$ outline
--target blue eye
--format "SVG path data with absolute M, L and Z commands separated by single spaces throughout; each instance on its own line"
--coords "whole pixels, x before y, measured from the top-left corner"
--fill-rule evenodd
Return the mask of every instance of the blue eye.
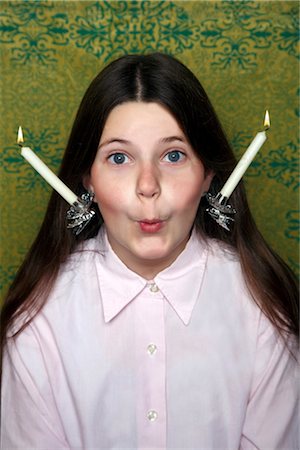
M 125 154 L 121 153 L 115 153 L 110 156 L 109 156 L 108 160 L 113 164 L 120 165 L 124 164 L 124 163 L 129 161 L 128 157 Z
M 176 150 L 170 151 L 172 152 L 167 153 L 163 159 L 169 161 L 167 162 L 175 163 L 181 161 L 184 157 L 185 156 L 183 152 Z

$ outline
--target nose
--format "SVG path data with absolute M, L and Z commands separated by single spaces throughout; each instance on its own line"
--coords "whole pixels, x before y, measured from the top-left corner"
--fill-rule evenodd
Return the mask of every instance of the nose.
M 144 198 L 153 198 L 159 196 L 161 191 L 160 180 L 158 169 L 154 165 L 149 163 L 139 169 L 137 181 L 136 191 L 138 196 Z

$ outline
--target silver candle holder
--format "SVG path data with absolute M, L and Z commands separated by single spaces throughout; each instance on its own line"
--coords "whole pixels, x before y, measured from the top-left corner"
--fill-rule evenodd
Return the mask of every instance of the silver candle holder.
M 236 214 L 236 210 L 229 204 L 227 204 L 228 199 L 227 197 L 223 197 L 221 193 L 219 193 L 215 196 L 207 192 L 206 198 L 210 206 L 206 208 L 206 212 L 215 220 L 217 224 L 228 231 L 230 231 L 230 224 L 234 222 L 234 218 L 232 216 Z
M 90 207 L 93 201 L 94 194 L 89 192 L 85 192 L 73 203 L 67 211 L 66 216 L 67 228 L 72 229 L 75 235 L 77 235 L 87 226 L 91 219 L 95 216 L 95 212 Z

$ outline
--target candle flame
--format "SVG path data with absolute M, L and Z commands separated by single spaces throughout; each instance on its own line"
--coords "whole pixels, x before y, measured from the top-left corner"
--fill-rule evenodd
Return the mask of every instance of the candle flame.
M 270 119 L 269 112 L 267 109 L 265 113 L 264 124 L 264 129 L 266 130 L 270 128 Z
M 24 141 L 23 135 L 22 128 L 23 127 L 19 126 L 17 140 L 17 142 L 19 145 L 23 143 Z

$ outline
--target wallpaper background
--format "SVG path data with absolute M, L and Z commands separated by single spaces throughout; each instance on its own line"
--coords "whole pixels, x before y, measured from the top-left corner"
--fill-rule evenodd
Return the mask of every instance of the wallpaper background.
M 261 130 L 265 109 L 270 109 L 272 126 L 267 141 L 246 174 L 245 181 L 251 207 L 259 227 L 267 240 L 295 271 L 299 272 L 298 247 L 299 238 L 298 183 L 299 106 L 299 2 L 289 1 L 24 1 L 2 1 L 0 3 L 0 171 L 1 220 L 0 224 L 0 296 L 4 294 L 41 223 L 51 189 L 20 155 L 16 140 L 18 126 L 22 125 L 26 142 L 53 170 L 57 171 L 74 117 L 81 98 L 90 82 L 103 66 L 120 55 L 130 53 L 158 51 L 170 53 L 180 59 L 197 75 L 207 91 L 221 120 L 237 156 L 241 156 L 256 133 Z

